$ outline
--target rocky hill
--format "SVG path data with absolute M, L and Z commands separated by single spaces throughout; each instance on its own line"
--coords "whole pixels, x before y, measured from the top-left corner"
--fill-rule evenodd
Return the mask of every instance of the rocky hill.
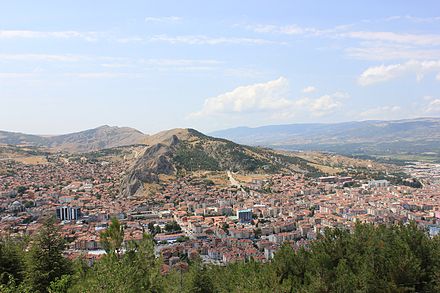
M 143 143 L 148 136 L 135 129 L 126 127 L 113 127 L 105 125 L 97 128 L 69 134 L 53 136 L 45 136 L 31 135 L 19 133 L 0 131 L 0 144 L 19 146 L 27 146 L 44 147 L 59 151 L 78 152 L 87 152 L 116 147 Z
M 253 128 L 243 127 L 229 129 L 211 133 L 211 135 L 250 145 L 266 146 L 274 148 L 292 150 L 307 150 L 330 151 L 345 154 L 365 154 L 369 155 L 382 154 L 414 153 L 433 152 L 440 156 L 440 118 L 420 118 L 389 121 L 367 121 L 326 124 L 298 124 L 266 126 Z
M 201 170 L 212 171 L 224 171 L 229 170 L 243 172 L 267 173 L 274 172 L 317 172 L 315 168 L 308 164 L 307 160 L 294 156 L 285 155 L 266 149 L 240 145 L 227 140 L 207 136 L 192 129 L 173 129 L 149 137 L 145 142 L 149 145 L 141 156 L 130 169 L 123 181 L 123 187 L 122 194 L 127 196 L 142 193 L 144 184 L 159 183 L 159 174 L 174 175 Z

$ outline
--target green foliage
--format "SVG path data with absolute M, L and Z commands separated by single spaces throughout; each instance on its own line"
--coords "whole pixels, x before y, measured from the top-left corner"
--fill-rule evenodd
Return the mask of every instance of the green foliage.
M 32 292 L 47 292 L 47 289 L 52 282 L 66 274 L 71 272 L 70 262 L 62 255 L 65 247 L 65 241 L 60 237 L 58 228 L 55 224 L 54 218 L 48 218 L 45 222 L 32 242 L 26 257 L 25 282 Z
M 189 240 L 189 237 L 185 236 L 181 236 L 177 238 L 176 241 L 177 242 L 185 242 Z
M 210 156 L 201 148 L 197 147 L 193 147 L 187 144 L 181 143 L 178 150 L 176 152 L 173 159 L 178 169 L 184 169 L 189 171 L 204 170 L 209 170 L 214 171 L 221 170 L 218 161 L 214 158 Z
M 174 232 L 181 231 L 181 228 L 176 221 L 172 221 L 167 223 L 166 223 L 165 227 L 165 231 L 170 232 Z
M 20 194 L 22 194 L 26 192 L 28 188 L 25 186 L 19 186 L 17 189 L 17 193 Z
M 119 255 L 121 250 L 124 236 L 124 227 L 120 223 L 117 218 L 112 218 L 111 223 L 107 229 L 101 233 L 100 237 L 100 241 L 105 251 L 110 254 L 115 254 Z
M 71 278 L 73 278 L 69 275 L 64 275 L 59 278 L 58 278 L 54 281 L 51 282 L 49 287 L 48 290 L 49 293 L 67 293 L 71 285 Z
M 160 259 L 156 259 L 154 253 L 154 245 L 151 237 L 145 235 L 144 238 L 140 243 L 131 243 L 125 254 L 118 258 L 115 254 L 107 254 L 91 268 L 87 271 L 85 276 L 78 279 L 77 284 L 73 286 L 70 292 L 94 292 L 98 293 L 117 292 L 164 292 L 162 288 L 162 278 L 160 274 Z
M 3 278 L 0 287 L 0 292 L 14 293 L 19 292 L 49 292 L 53 293 L 76 292 L 192 292 L 370 292 L 440 292 L 440 237 L 430 238 L 414 224 L 394 226 L 359 224 L 351 231 L 340 229 L 328 229 L 307 247 L 295 250 L 287 242 L 281 246 L 270 263 L 260 263 L 251 259 L 222 266 L 207 265 L 198 260 L 189 260 L 189 270 L 184 266 L 176 266 L 166 275 L 159 273 L 163 264 L 161 258 L 155 257 L 152 236 L 146 234 L 141 241 L 128 243 L 124 254 L 114 253 L 122 246 L 120 239 L 122 228 L 117 220 L 113 220 L 105 237 L 110 251 L 90 267 L 79 258 L 71 266 L 62 256 L 63 242 L 60 238 L 55 227 L 50 221 L 45 224 L 37 236 L 33 238 L 27 253 L 22 242 L 7 240 L 0 241 L 0 267 Z M 9 257 L 19 264 L 14 268 Z M 21 273 L 24 269 L 25 280 L 21 281 Z M 188 260 L 185 256 L 180 260 Z
M 6 284 L 10 283 L 12 277 L 13 282 L 18 281 L 18 282 L 22 281 L 23 277 L 24 263 L 24 251 L 23 253 L 24 245 L 23 241 L 16 240 L 9 238 L 5 238 L 0 240 L 0 284 Z
M 214 275 L 210 271 L 210 269 L 202 264 L 200 260 L 196 260 L 191 267 L 186 277 L 187 281 L 185 291 L 189 293 L 211 293 L 215 292 L 212 279 Z

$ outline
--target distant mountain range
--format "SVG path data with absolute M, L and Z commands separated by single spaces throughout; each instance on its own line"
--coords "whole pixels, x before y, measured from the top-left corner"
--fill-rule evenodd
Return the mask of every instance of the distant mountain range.
M 50 136 L 31 135 L 27 134 L 3 131 L 0 131 L 0 144 L 19 146 L 29 146 L 44 147 L 62 151 L 75 152 L 87 152 L 116 147 L 144 143 L 149 136 L 135 129 L 126 127 L 113 127 L 105 125 L 97 128 L 69 134 Z
M 319 123 L 263 126 L 254 128 L 244 127 L 233 128 L 210 133 L 211 139 L 215 137 L 226 139 L 242 145 L 259 146 L 287 150 L 306 150 L 327 151 L 348 155 L 371 155 L 416 154 L 428 153 L 436 157 L 440 157 L 440 118 L 418 118 L 412 119 L 385 121 L 378 120 L 327 124 Z M 105 125 L 97 128 L 69 134 L 50 136 L 33 135 L 4 131 L 0 131 L 0 144 L 18 146 L 32 146 L 49 148 L 53 150 L 72 152 L 87 152 L 128 145 L 143 144 L 150 146 L 160 143 L 176 134 L 180 140 L 183 135 L 182 129 L 177 129 L 166 131 L 150 136 L 132 128 L 126 127 L 114 127 Z M 186 136 L 193 132 L 188 130 Z M 203 135 L 197 131 L 199 137 Z
M 233 128 L 210 133 L 210 135 L 227 139 L 243 144 L 289 150 L 306 150 L 329 151 L 344 154 L 362 154 L 366 155 L 432 153 L 438 156 L 440 152 L 440 118 L 418 118 L 412 119 L 385 121 L 380 120 L 324 124 L 318 123 L 263 126 L 254 128 L 244 127 Z

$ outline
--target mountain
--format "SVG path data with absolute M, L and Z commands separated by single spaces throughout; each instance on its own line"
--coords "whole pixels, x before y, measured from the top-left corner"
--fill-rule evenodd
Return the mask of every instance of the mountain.
M 19 133 L 0 131 L 0 144 L 18 146 L 23 145 L 28 146 L 45 147 L 60 151 L 77 152 L 87 152 L 116 147 L 143 143 L 148 136 L 135 129 L 126 127 L 113 127 L 105 125 L 97 128 L 74 133 L 54 136 L 47 136 L 31 135 Z
M 362 154 L 371 155 L 394 154 L 410 154 L 431 152 L 440 156 L 440 118 L 418 118 L 412 119 L 385 121 L 378 120 L 327 124 L 296 124 L 265 126 L 253 128 L 243 127 L 228 129 L 214 132 L 209 134 L 227 139 L 243 144 L 264 146 L 288 150 L 306 150 L 329 151 L 344 154 Z
M 227 170 L 245 172 L 267 173 L 284 171 L 289 172 L 318 172 L 305 159 L 292 155 L 282 154 L 266 149 L 240 145 L 230 141 L 205 135 L 193 129 L 174 129 L 156 134 L 147 138 L 146 142 L 149 146 L 145 148 L 144 152 L 128 171 L 122 183 L 122 194 L 127 196 L 142 193 L 145 185 L 158 183 L 161 174 L 168 175 L 184 174 L 188 172 L 199 171 L 223 171 Z

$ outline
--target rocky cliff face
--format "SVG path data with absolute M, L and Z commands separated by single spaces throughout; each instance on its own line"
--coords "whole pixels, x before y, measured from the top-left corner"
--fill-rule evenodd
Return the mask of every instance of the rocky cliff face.
M 311 168 L 305 160 L 295 157 L 284 156 L 270 150 L 244 146 L 222 139 L 207 136 L 192 129 L 175 129 L 157 134 L 148 138 L 150 146 L 146 148 L 143 154 L 128 171 L 127 175 L 123 180 L 121 194 L 127 196 L 144 193 L 144 184 L 159 183 L 159 174 L 173 175 L 179 172 L 189 172 L 201 170 L 214 171 L 224 171 L 228 170 L 246 172 L 264 172 L 289 171 L 295 172 Z
M 143 154 L 128 171 L 128 175 L 123 180 L 121 193 L 126 196 L 128 196 L 144 192 L 143 187 L 145 183 L 159 183 L 159 174 L 174 174 L 176 170 L 173 163 L 173 154 L 179 142 L 178 138 L 173 135 L 169 140 L 161 143 L 158 143 L 146 148 Z

